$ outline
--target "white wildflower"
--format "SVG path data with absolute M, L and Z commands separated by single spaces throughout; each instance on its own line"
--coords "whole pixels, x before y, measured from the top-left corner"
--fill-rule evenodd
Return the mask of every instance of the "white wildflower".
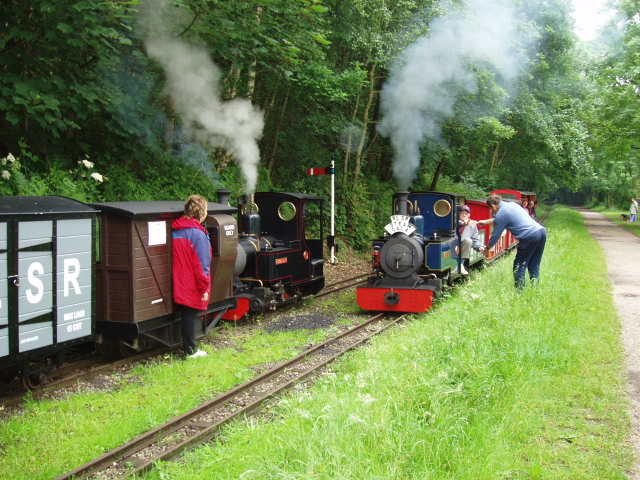
M 371 395 L 367 393 L 368 394 L 362 395 L 361 394 L 360 399 L 364 405 L 368 405 L 376 401 L 377 399 Z
M 104 182 L 104 177 L 100 174 L 96 172 L 92 172 L 90 176 L 92 178 L 97 182 L 100 183 Z
M 0 175 L 4 180 L 9 180 L 11 176 L 11 173 L 7 170 L 2 170 L 2 173 L 1 171 Z
M 9 153 L 6 158 L 6 160 L 10 163 L 11 163 L 15 162 L 16 158 L 10 153 Z
M 306 419 L 311 419 L 312 417 L 311 413 L 306 410 L 302 409 L 297 410 L 297 412 L 300 417 Z
M 349 417 L 349 421 L 352 423 L 362 424 L 366 424 L 366 422 L 356 414 L 351 414 Z
M 88 160 L 89 159 L 85 159 L 81 161 L 81 164 L 88 169 L 90 169 L 94 167 L 94 163 Z

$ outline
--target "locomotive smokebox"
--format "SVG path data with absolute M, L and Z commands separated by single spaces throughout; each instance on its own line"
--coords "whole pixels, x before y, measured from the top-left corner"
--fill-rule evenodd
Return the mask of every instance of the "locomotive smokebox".
M 400 191 L 402 192 L 397 192 L 394 196 L 394 214 L 399 215 L 408 215 L 408 211 L 407 206 L 409 202 L 408 199 L 409 192 L 405 191 Z

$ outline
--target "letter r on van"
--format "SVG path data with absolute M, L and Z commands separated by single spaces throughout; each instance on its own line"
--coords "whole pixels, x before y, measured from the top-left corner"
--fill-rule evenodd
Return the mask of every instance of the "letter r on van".
M 80 274 L 80 261 L 76 258 L 69 258 L 63 260 L 63 296 L 65 297 L 69 296 L 69 286 L 72 285 L 75 293 L 77 295 L 81 294 L 81 290 L 79 285 L 78 278 Z

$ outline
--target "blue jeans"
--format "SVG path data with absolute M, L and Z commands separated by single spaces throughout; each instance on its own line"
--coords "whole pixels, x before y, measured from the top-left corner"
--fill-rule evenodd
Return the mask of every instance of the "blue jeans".
M 535 280 L 539 278 L 540 269 L 540 265 L 546 241 L 546 229 L 542 228 L 526 239 L 519 240 L 516 256 L 514 261 L 513 268 L 516 289 L 525 287 L 525 276 L 526 270 L 528 270 L 530 279 Z
M 637 220 L 637 214 L 631 214 L 630 217 L 630 222 L 636 222 Z

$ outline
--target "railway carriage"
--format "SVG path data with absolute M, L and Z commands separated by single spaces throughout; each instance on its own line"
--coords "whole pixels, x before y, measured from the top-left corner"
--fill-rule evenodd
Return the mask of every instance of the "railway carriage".
M 62 353 L 80 342 L 93 340 L 95 326 L 94 290 L 95 284 L 94 245 L 93 241 L 97 211 L 82 203 L 62 197 L 4 197 L 0 205 L 0 374 L 17 365 L 27 365 L 32 361 L 47 357 L 59 358 Z
M 177 345 L 180 340 L 180 318 L 176 311 L 172 295 L 172 271 L 171 223 L 183 213 L 184 201 L 136 201 L 127 202 L 96 203 L 91 205 L 99 211 L 99 238 L 96 265 L 97 304 L 98 308 L 97 329 L 100 334 L 99 341 L 108 344 L 114 341 L 139 351 L 151 344 Z M 219 320 L 226 311 L 236 306 L 233 288 L 233 266 L 235 262 L 238 235 L 235 217 L 236 208 L 219 203 L 209 202 L 205 225 L 209 234 L 213 252 L 211 269 L 212 289 L 208 309 L 204 312 L 198 335 L 202 335 Z

